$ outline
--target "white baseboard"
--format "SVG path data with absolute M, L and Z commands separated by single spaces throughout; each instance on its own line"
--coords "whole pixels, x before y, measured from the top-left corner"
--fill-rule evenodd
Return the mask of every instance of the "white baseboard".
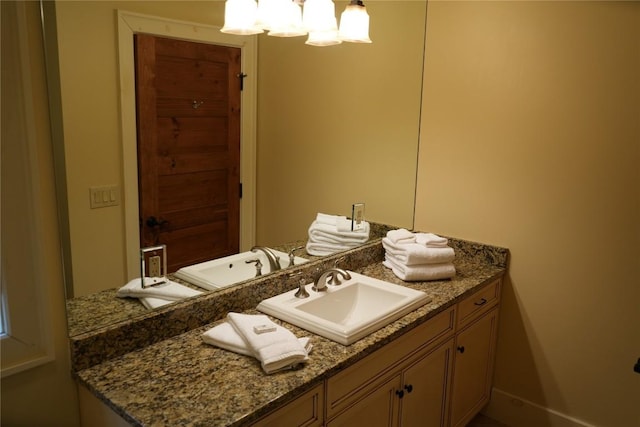
M 559 412 L 503 391 L 499 389 L 493 388 L 489 404 L 483 409 L 482 413 L 495 420 L 505 424 L 511 427 L 597 427 L 593 425 Z

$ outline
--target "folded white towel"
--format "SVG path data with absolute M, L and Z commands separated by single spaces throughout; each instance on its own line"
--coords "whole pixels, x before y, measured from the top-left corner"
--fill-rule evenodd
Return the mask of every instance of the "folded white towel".
M 406 266 L 398 263 L 393 260 L 386 257 L 382 264 L 392 270 L 395 275 L 404 281 L 424 281 L 446 279 L 453 277 L 456 273 L 454 265 L 451 263 L 433 264 L 427 264 L 410 266 Z
M 388 231 L 386 236 L 389 240 L 395 244 L 414 243 L 416 240 L 415 234 L 403 228 Z
M 164 278 L 165 283 L 149 286 L 142 288 L 140 277 L 130 281 L 116 292 L 117 297 L 126 297 L 139 298 L 144 305 L 148 308 L 152 308 L 201 294 L 202 292 L 169 280 Z M 153 278 L 145 278 L 145 282 L 158 282 L 159 279 Z M 167 301 L 164 303 L 156 300 L 162 300 Z
M 395 244 L 385 236 L 382 240 L 383 247 L 387 256 L 392 257 L 400 263 L 409 266 L 421 264 L 432 264 L 445 263 L 453 261 L 455 257 L 455 253 L 453 248 L 447 246 L 443 247 L 433 248 L 416 243 Z
M 244 340 L 230 323 L 224 322 L 204 332 L 202 336 L 204 342 L 242 355 L 253 356 L 253 353 Z M 297 338 L 299 342 L 305 349 L 308 355 L 311 351 L 312 347 L 309 337 L 305 337 L 301 338 Z
M 448 239 L 445 238 L 432 233 L 416 233 L 416 242 L 425 246 L 434 248 L 441 247 L 446 247 L 448 244 Z
M 370 223 L 364 222 L 364 229 L 351 231 L 350 228 L 350 224 L 348 230 L 338 231 L 336 227 L 314 221 L 308 229 L 309 238 L 313 241 L 319 241 L 338 244 L 347 243 L 345 244 L 353 243 L 362 244 L 369 240 Z
M 326 256 L 334 254 L 343 251 L 355 248 L 360 245 L 356 244 L 333 244 L 329 243 L 317 242 L 308 241 L 306 245 L 306 251 L 309 255 L 318 256 Z
M 177 302 L 174 300 L 168 300 L 150 297 L 138 297 L 138 300 L 143 304 L 145 308 L 150 309 L 158 308 L 168 304 L 171 304 Z
M 316 217 L 315 221 L 319 223 L 331 225 L 337 225 L 337 221 L 338 222 L 342 220 L 346 220 L 346 216 L 330 215 L 331 214 L 318 213 Z
M 268 374 L 306 362 L 308 358 L 307 350 L 298 340 L 292 332 L 274 323 L 265 315 L 249 315 L 230 312 L 227 316 L 227 320 L 244 340 L 254 357 L 261 361 L 262 368 Z M 260 334 L 259 330 L 266 327 L 274 330 Z
M 315 222 L 319 224 L 324 224 L 334 226 L 336 231 L 340 232 L 345 231 L 352 231 L 352 220 L 344 216 L 326 214 L 322 213 L 318 213 Z

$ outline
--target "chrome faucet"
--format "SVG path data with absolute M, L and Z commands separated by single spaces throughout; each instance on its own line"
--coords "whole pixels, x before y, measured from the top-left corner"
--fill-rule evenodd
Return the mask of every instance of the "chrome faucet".
M 251 250 L 251 252 L 256 252 L 259 250 L 263 252 L 269 261 L 270 271 L 271 272 L 281 269 L 279 258 L 268 248 L 260 246 L 254 246 Z
M 343 276 L 341 277 L 346 280 L 350 280 L 351 278 L 350 274 L 347 271 L 340 268 L 335 268 L 335 267 L 326 270 L 316 276 L 312 290 L 318 292 L 327 291 L 327 278 L 337 279 L 337 275 Z

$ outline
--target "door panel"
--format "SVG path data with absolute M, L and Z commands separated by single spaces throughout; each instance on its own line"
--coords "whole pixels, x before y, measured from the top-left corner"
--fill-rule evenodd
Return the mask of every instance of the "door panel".
M 239 252 L 240 89 L 238 75 L 240 71 L 240 49 L 157 37 L 138 33 L 135 38 L 136 48 L 136 98 L 138 118 L 138 156 L 141 238 L 141 247 L 166 243 L 169 273 L 183 266 Z M 159 225 L 149 227 L 146 220 L 151 217 L 157 218 Z
M 403 387 L 405 391 L 411 390 L 405 394 L 402 400 L 401 411 L 401 426 L 406 427 L 442 427 L 446 426 L 448 395 L 448 380 L 451 370 L 453 343 L 453 338 L 437 348 L 410 367 L 406 369 L 403 375 Z

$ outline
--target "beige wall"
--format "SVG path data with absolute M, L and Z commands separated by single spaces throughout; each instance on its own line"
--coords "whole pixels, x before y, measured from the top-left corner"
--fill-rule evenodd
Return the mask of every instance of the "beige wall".
M 640 376 L 631 370 L 640 352 L 640 2 L 431 2 L 428 9 L 426 62 L 416 207 L 416 228 L 509 247 L 512 256 L 509 276 L 504 290 L 495 379 L 496 389 L 593 425 L 619 427 L 640 425 Z M 523 415 L 533 406 L 526 404 L 520 409 L 513 404 L 513 426 L 533 425 Z
M 35 141 L 36 151 L 32 154 L 37 160 L 37 182 L 32 183 L 39 191 L 37 195 L 40 212 L 33 217 L 41 222 L 36 227 L 43 232 L 36 245 L 43 256 L 43 260 L 36 260 L 31 264 L 43 268 L 34 276 L 47 278 L 37 289 L 49 296 L 46 306 L 39 306 L 37 297 L 32 302 L 46 322 L 45 332 L 50 332 L 53 345 L 53 361 L 4 378 L 1 382 L 1 425 L 9 427 L 18 426 L 56 426 L 73 427 L 79 425 L 78 406 L 74 382 L 71 377 L 65 311 L 65 300 L 56 207 L 53 165 L 50 137 L 46 82 L 45 77 L 39 9 L 36 2 L 14 2 L 2 1 L 2 12 L 3 47 L 2 56 L 3 65 L 17 59 L 13 56 L 7 59 L 10 49 L 5 50 L 5 41 L 17 39 L 16 22 L 16 9 L 23 9 L 26 18 L 27 38 L 22 40 L 30 53 L 27 59 L 30 71 L 23 76 L 30 78 L 31 92 L 26 92 L 33 104 L 33 127 L 30 132 Z M 25 246 L 12 240 L 5 241 L 11 234 L 3 232 L 2 251 L 13 250 Z M 23 105 L 22 101 L 7 98 L 7 94 L 2 92 L 2 109 Z M 2 139 L 2 144 L 24 144 L 28 136 L 19 134 L 16 139 Z M 2 179 L 9 183 L 17 177 L 4 174 L 7 170 L 3 169 Z M 2 205 L 6 206 L 15 200 L 6 200 L 3 193 Z M 26 325 L 14 325 L 18 330 Z
M 352 203 L 365 202 L 365 217 L 369 220 L 411 228 L 413 224 L 413 210 L 419 125 L 424 25 L 426 9 L 425 1 L 384 2 L 366 2 L 371 19 L 370 35 L 374 43 L 367 45 L 347 43 L 325 48 L 307 46 L 299 39 L 280 39 L 262 36 L 259 40 L 259 55 L 257 204 L 258 208 L 257 241 L 262 244 L 276 244 L 306 237 L 307 230 L 317 212 L 350 215 Z M 336 2 L 336 9 L 340 14 L 346 2 Z

